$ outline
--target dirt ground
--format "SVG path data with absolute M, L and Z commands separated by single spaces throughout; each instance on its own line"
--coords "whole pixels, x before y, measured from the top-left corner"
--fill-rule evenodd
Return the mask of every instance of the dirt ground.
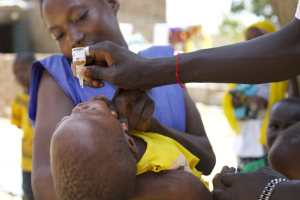
M 13 190 L 20 194 L 21 186 L 21 174 L 20 170 L 21 150 L 21 142 L 22 132 L 14 126 L 10 125 L 10 121 L 4 118 L 0 118 L 0 200 L 21 200 L 21 197 L 17 196 L 12 196 L 3 191 Z M 203 177 L 208 181 L 211 181 L 214 175 L 220 171 L 224 165 L 236 167 L 236 158 L 233 150 L 233 140 L 234 134 L 231 130 L 220 107 L 216 106 L 207 106 L 197 102 L 197 107 L 200 111 L 205 128 L 217 158 L 217 163 L 211 175 Z M 12 175 L 8 175 L 6 174 L 14 174 Z

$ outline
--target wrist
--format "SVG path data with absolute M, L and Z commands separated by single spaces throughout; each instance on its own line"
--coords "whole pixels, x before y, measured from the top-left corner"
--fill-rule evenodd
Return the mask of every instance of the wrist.
M 271 180 L 270 184 L 269 182 L 268 184 L 263 191 L 259 199 L 262 200 L 270 200 L 275 198 L 275 194 L 274 194 L 276 190 L 281 185 L 288 182 L 290 180 L 288 180 L 284 178 L 282 179 L 283 178 L 279 178 L 274 180 Z
M 150 63 L 151 69 L 150 68 L 151 74 L 151 76 L 155 78 L 155 82 L 153 83 L 153 79 L 151 83 L 155 86 L 159 86 L 173 84 L 177 84 L 176 71 L 177 56 L 172 56 L 172 57 L 158 58 L 154 58 L 150 59 Z
M 271 196 L 270 200 L 283 200 L 281 199 L 287 200 L 291 200 L 298 199 L 298 198 L 300 194 L 300 181 L 298 180 L 290 180 L 292 181 L 285 182 L 278 185 L 274 191 L 272 196 Z

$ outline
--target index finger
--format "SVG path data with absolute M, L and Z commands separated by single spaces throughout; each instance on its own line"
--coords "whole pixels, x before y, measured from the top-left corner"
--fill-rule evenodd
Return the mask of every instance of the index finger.
M 124 91 L 122 89 L 118 88 L 115 93 L 111 101 L 110 100 L 109 109 L 110 109 L 112 114 L 117 118 L 118 116 L 116 108 L 115 103 L 116 98 Z
M 227 187 L 231 187 L 233 183 L 234 178 L 235 180 L 236 175 L 240 175 L 240 174 L 226 173 L 228 174 L 224 174 L 221 179 L 221 183 Z

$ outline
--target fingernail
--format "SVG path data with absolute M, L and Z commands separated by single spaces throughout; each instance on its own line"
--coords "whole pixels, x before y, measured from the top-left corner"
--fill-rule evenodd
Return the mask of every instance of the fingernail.
M 123 130 L 127 131 L 128 129 L 126 123 L 122 123 Z
M 111 111 L 111 113 L 116 119 L 118 115 L 117 114 L 115 111 Z M 123 126 L 123 125 L 122 124 L 122 126 Z

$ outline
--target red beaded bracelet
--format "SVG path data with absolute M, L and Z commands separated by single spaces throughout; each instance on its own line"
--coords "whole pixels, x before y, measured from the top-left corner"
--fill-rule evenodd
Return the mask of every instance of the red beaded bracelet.
M 177 61 L 176 74 L 175 72 L 179 85 L 180 83 L 181 88 L 185 88 L 185 84 L 181 84 L 181 83 L 178 76 L 178 65 L 180 54 L 178 53 L 177 57 Z

